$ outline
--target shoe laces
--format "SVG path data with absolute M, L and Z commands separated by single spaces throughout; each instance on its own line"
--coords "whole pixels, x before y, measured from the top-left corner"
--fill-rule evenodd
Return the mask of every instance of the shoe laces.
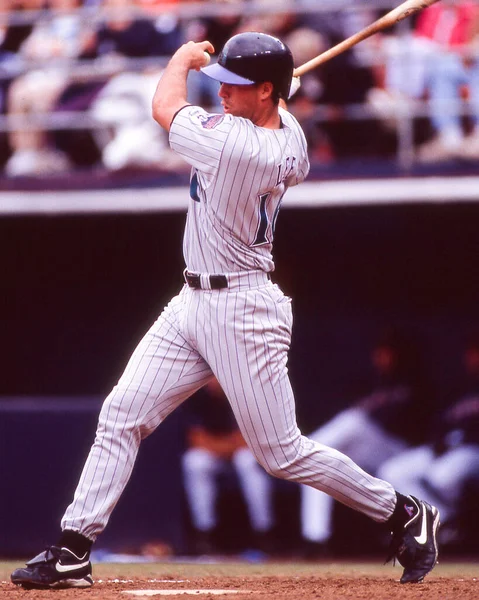
M 403 532 L 399 531 L 395 531 L 397 532 L 392 532 L 392 536 L 389 544 L 387 557 L 384 564 L 386 564 L 393 560 L 393 567 L 396 563 L 396 560 L 402 544 L 403 540 Z
M 52 545 L 45 547 L 45 561 L 47 562 L 51 560 L 56 560 L 59 556 L 61 552 L 61 550 L 59 547 Z

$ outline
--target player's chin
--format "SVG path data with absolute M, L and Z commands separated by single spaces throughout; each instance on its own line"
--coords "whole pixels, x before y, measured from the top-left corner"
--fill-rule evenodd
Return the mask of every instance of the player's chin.
M 234 116 L 235 116 L 235 112 L 234 109 L 230 106 L 223 103 L 222 104 L 223 112 L 226 114 L 230 114 Z

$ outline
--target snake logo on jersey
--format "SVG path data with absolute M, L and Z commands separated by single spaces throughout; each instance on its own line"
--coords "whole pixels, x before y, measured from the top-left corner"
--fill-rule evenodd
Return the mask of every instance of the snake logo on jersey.
M 203 128 L 208 129 L 212 129 L 218 125 L 224 119 L 224 115 L 219 114 L 215 114 L 207 117 L 202 121 L 202 124 Z

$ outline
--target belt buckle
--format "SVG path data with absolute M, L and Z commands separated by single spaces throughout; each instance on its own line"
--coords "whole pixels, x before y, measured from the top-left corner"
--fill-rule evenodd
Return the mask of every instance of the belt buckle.
M 197 289 L 201 289 L 201 284 L 200 275 L 198 274 L 194 274 L 187 272 L 185 272 L 185 276 L 186 282 L 190 288 Z

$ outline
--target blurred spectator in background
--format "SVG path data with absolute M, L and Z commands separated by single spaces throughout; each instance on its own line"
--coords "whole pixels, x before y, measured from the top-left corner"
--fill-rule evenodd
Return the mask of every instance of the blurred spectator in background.
M 372 349 L 370 357 L 374 375 L 371 390 L 308 436 L 312 439 L 347 454 L 365 470 L 376 475 L 381 463 L 422 440 L 427 427 L 428 405 L 431 401 L 430 391 L 425 388 L 415 345 L 401 332 L 389 327 L 379 338 Z M 305 485 L 301 490 L 301 523 L 305 556 L 310 558 L 327 554 L 331 549 L 330 543 L 333 537 L 333 520 L 334 500 L 326 494 Z
M 96 33 L 95 57 L 100 57 L 109 63 L 118 57 L 121 66 L 123 57 L 134 58 L 141 58 L 157 56 L 169 56 L 176 50 L 181 41 L 181 34 L 178 22 L 173 17 L 166 19 L 164 14 L 153 19 L 154 11 L 146 12 L 143 0 L 103 0 L 103 6 L 105 10 L 105 19 L 100 24 Z
M 320 3 L 321 10 L 307 10 L 297 15 L 297 27 L 306 26 L 320 33 L 327 42 L 327 47 L 333 46 L 361 30 L 378 18 L 378 9 L 371 7 L 361 1 L 355 0 L 336 0 Z M 369 67 L 371 50 L 369 46 L 371 40 L 365 40 L 344 54 L 350 64 Z M 311 3 L 307 0 L 296 0 L 295 5 L 300 10 L 302 6 L 311 8 Z M 338 61 L 339 56 L 333 60 Z
M 281 39 L 285 38 L 289 33 L 299 26 L 296 1 L 292 0 L 288 0 L 280 2 L 276 0 L 256 0 L 255 5 L 259 10 L 253 14 L 248 14 L 244 15 L 239 25 L 236 33 L 248 31 L 257 31 L 266 33 L 277 37 Z
M 215 553 L 218 549 L 216 545 L 218 520 L 217 505 L 219 476 L 229 469 L 233 468 L 237 476 L 246 505 L 252 530 L 254 535 L 253 544 L 258 550 L 269 550 L 273 523 L 272 479 L 259 465 L 243 439 L 228 401 L 217 380 L 213 378 L 207 386 L 198 392 L 196 397 L 190 400 L 191 411 L 191 420 L 188 425 L 187 437 L 188 448 L 182 458 L 184 485 L 194 529 L 194 552 L 200 554 Z
M 89 112 L 95 121 L 104 125 L 94 136 L 101 153 L 102 164 L 111 172 L 129 168 L 138 169 L 152 169 L 168 172 L 189 172 L 190 168 L 185 161 L 170 149 L 166 133 L 151 117 L 151 102 L 161 74 L 161 70 L 152 68 L 139 72 L 126 72 L 113 76 L 93 100 Z
M 413 25 L 412 30 L 401 35 L 395 29 L 392 34 L 372 36 L 372 44 L 377 44 L 377 52 L 385 61 L 375 65 L 376 86 L 369 92 L 368 101 L 387 127 L 396 129 L 396 115 L 410 103 L 413 107 L 415 101 L 429 99 L 434 137 L 418 148 L 417 156 L 419 161 L 424 163 L 440 161 L 454 157 L 479 158 L 479 58 L 478 54 L 479 8 L 476 2 L 451 0 L 444 0 L 420 12 L 414 20 L 402 22 L 401 26 Z M 471 100 L 473 133 L 465 138 L 461 116 L 465 92 Z
M 324 162 L 328 162 L 332 157 L 331 143 L 320 122 L 317 113 L 319 104 L 325 93 L 322 70 L 318 68 L 306 73 L 300 78 L 301 82 L 300 88 L 288 102 L 288 108 L 300 122 L 306 137 L 311 154 Z M 298 27 L 284 39 L 293 54 L 295 67 L 302 65 L 327 49 L 327 44 L 322 34 L 307 27 Z
M 70 86 L 61 97 L 57 106 L 57 110 L 87 110 L 97 123 L 103 125 L 93 132 L 94 141 L 100 152 L 103 165 L 112 171 L 128 168 L 155 168 L 167 171 L 181 169 L 186 164 L 169 149 L 165 133 L 151 118 L 151 102 L 161 70 L 161 65 L 129 65 L 127 60 L 161 57 L 166 61 L 181 43 L 182 36 L 179 21 L 168 9 L 168 4 L 163 2 L 148 3 L 143 0 L 137 0 L 138 8 L 146 7 L 145 17 L 131 11 L 132 0 L 104 0 L 104 8 L 110 11 L 96 32 L 94 57 L 96 66 L 104 65 L 111 76 L 100 79 L 100 88 L 90 92 L 89 86 L 84 83 Z M 71 144 L 72 133 L 64 134 L 59 143 L 67 149 Z
M 160 161 L 167 170 L 172 166 L 169 161 L 170 152 L 164 148 L 165 137 L 151 120 L 151 95 L 149 99 L 149 123 L 145 125 L 145 96 L 151 93 L 151 80 L 159 71 L 161 64 L 143 63 L 131 64 L 131 60 L 160 58 L 166 61 L 181 43 L 181 30 L 178 19 L 168 10 L 169 4 L 159 1 L 153 5 L 142 0 L 103 0 L 104 17 L 97 25 L 94 40 L 94 47 L 89 57 L 94 59 L 94 66 L 99 74 L 96 78 L 71 83 L 60 97 L 55 107 L 57 111 L 89 111 L 101 126 L 92 131 L 93 142 L 105 167 L 113 170 L 129 167 L 139 167 L 161 166 Z M 68 131 L 56 135 L 57 144 L 69 153 L 75 163 L 83 164 L 89 160 L 88 151 L 89 145 L 81 133 Z M 107 100 L 110 108 L 105 110 Z M 79 142 L 73 143 L 77 137 Z
M 80 5 L 80 0 L 49 0 L 48 6 L 51 10 L 37 20 L 30 35 L 21 44 L 17 51 L 26 65 L 34 67 L 15 79 L 11 84 L 8 91 L 7 109 L 9 115 L 19 117 L 35 116 L 40 117 L 49 113 L 68 82 L 72 62 L 93 44 L 92 29 L 83 22 L 77 10 Z M 13 176 L 65 170 L 68 166 L 68 159 L 50 145 L 44 126 L 30 122 L 22 128 L 13 131 L 9 136 L 12 154 L 5 166 L 7 175 Z
M 451 28 L 449 52 L 435 54 L 434 60 L 429 63 L 429 100 L 431 112 L 431 120 L 435 135 L 433 139 L 418 149 L 418 157 L 421 162 L 433 162 L 455 157 L 479 160 L 479 5 L 474 2 L 465 2 L 453 4 L 444 2 L 434 6 L 437 23 L 444 22 Z M 469 99 L 472 115 L 472 132 L 466 136 L 463 125 L 462 110 L 466 93 Z
M 314 69 L 301 78 L 301 88 L 288 105 L 291 111 L 298 117 L 306 131 L 312 157 L 324 161 L 352 156 L 365 156 L 369 153 L 378 154 L 377 137 L 379 130 L 374 121 L 360 120 L 351 121 L 345 113 L 346 105 L 363 103 L 374 82 L 366 40 L 361 44 Z M 364 5 L 358 10 L 350 10 L 354 2 L 350 0 L 339 0 L 327 6 L 323 5 L 323 10 L 312 12 L 298 13 L 294 23 L 294 28 L 285 39 L 292 50 L 296 67 L 347 38 L 367 25 L 376 18 L 376 11 Z M 302 0 L 297 0 L 296 6 L 301 9 Z
M 32 33 L 19 49 L 26 60 L 38 62 L 36 68 L 17 78 L 9 88 L 8 111 L 10 115 L 36 116 L 47 115 L 51 112 L 84 111 L 90 107 L 94 99 L 112 77 L 127 71 L 143 72 L 143 65 L 130 66 L 127 60 L 169 56 L 181 42 L 181 31 L 177 18 L 170 18 L 164 10 L 157 16 L 142 15 L 140 0 L 103 0 L 104 18 L 91 21 L 79 11 L 81 0 L 49 0 L 50 11 L 36 24 Z M 14 131 L 10 136 L 10 143 L 13 153 L 5 168 L 8 176 L 62 172 L 69 168 L 72 160 L 89 163 L 90 157 L 85 155 L 81 144 L 76 143 L 83 133 L 79 122 L 76 129 L 47 133 L 44 127 L 30 122 L 27 128 Z M 150 90 L 147 79 L 137 77 L 135 91 L 139 96 Z M 127 119 L 130 113 L 118 114 L 122 105 L 113 103 L 110 121 L 104 125 L 109 126 L 114 117 Z M 110 140 L 110 132 L 105 136 L 94 136 L 101 152 Z M 88 69 L 72 68 L 77 60 L 95 60 Z M 123 144 L 130 141 L 123 130 Z
M 19 51 L 22 45 L 32 32 L 34 24 L 21 22 L 14 20 L 27 11 L 39 11 L 43 5 L 43 0 L 2 0 L 3 4 L 0 4 L 3 19 L 0 25 L 0 114 L 4 115 L 7 110 L 7 96 L 9 87 L 14 78 L 22 72 L 24 65 Z M 0 168 L 4 165 L 11 153 L 6 131 L 0 131 Z
M 44 0 L 2 0 L 3 5 L 0 5 L 3 11 L 4 22 L 0 23 L 0 74 L 2 78 L 0 81 L 0 106 L 2 114 L 5 110 L 6 98 L 6 92 L 11 79 L 19 74 L 23 67 L 23 62 L 20 54 L 20 50 L 23 44 L 33 31 L 33 23 L 14 22 L 14 17 L 26 11 L 39 11 L 43 6 Z
M 467 342 L 462 358 L 466 377 L 464 387 L 453 402 L 438 415 L 428 443 L 407 450 L 382 464 L 378 472 L 378 477 L 386 477 L 398 489 L 408 489 L 413 494 L 422 494 L 422 498 L 429 502 L 433 501 L 440 511 L 444 530 L 451 532 L 461 520 L 460 512 L 466 502 L 472 503 L 476 512 L 479 499 L 477 494 L 479 479 L 479 335 L 475 335 Z M 475 484 L 476 496 L 465 498 L 471 483 Z M 466 527 L 473 528 L 474 523 L 466 523 Z

